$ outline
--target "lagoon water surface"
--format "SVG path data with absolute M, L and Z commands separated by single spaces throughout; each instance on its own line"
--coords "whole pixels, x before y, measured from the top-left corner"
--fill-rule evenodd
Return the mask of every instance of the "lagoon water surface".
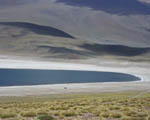
M 118 73 L 112 72 L 103 72 L 87 71 L 83 71 L 65 70 L 42 70 L 16 69 L 0 69 L 0 86 L 19 86 L 32 85 L 36 85 L 55 84 L 60 84 L 79 83 L 86 83 L 105 82 L 124 82 L 135 81 L 140 80 L 140 78 L 129 74 Z

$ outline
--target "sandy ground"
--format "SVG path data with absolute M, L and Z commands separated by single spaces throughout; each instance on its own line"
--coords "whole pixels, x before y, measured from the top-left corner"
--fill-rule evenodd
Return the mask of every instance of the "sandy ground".
M 134 75 L 141 77 L 142 80 L 137 82 L 129 82 L 117 83 L 119 82 L 111 83 L 93 83 L 73 84 L 62 84 L 46 85 L 26 86 L 22 86 L 4 87 L 0 87 L 0 96 L 19 96 L 38 95 L 59 94 L 77 93 L 81 93 L 88 92 L 86 93 L 99 92 L 113 92 L 134 91 L 142 91 L 149 92 L 150 90 L 150 68 L 148 63 L 143 63 L 135 64 L 128 62 L 120 63 L 111 61 L 107 62 L 108 61 L 98 63 L 95 60 L 95 64 L 91 65 L 91 64 L 68 63 L 48 62 L 43 62 L 31 60 L 26 60 L 13 58 L 6 56 L 0 56 L 0 68 L 10 68 L 17 69 L 15 68 L 26 69 L 45 69 L 66 70 L 81 70 L 96 71 L 100 71 L 117 72 L 126 73 Z M 68 88 L 66 89 L 63 88 Z

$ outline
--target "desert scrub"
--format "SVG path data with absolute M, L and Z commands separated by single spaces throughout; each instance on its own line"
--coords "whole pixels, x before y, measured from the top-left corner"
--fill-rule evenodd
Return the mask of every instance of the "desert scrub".
M 49 110 L 45 108 L 40 108 L 42 109 L 37 109 L 36 112 L 37 115 L 44 115 L 48 114 Z
M 109 118 L 110 117 L 110 113 L 109 112 L 105 112 L 99 115 L 104 118 Z
M 65 110 L 67 111 L 63 111 L 61 114 L 66 117 L 76 116 L 77 115 L 75 111 L 71 110 Z
M 127 111 L 123 113 L 125 114 L 124 115 L 128 116 L 129 117 L 135 117 L 139 114 L 137 112 L 133 111 Z
M 148 120 L 146 118 L 136 117 L 125 117 L 120 120 Z
M 122 116 L 122 114 L 117 112 L 116 113 L 114 112 L 112 113 L 111 113 L 110 117 L 113 118 L 121 118 Z
M 128 107 L 121 107 L 120 111 L 124 112 L 129 111 L 132 109 Z
M 92 109 L 94 110 L 90 113 L 92 113 L 96 116 L 100 116 L 100 115 L 102 112 L 102 110 L 97 108 L 98 109 Z
M 1 112 L 0 114 L 0 118 L 12 118 L 17 116 L 17 114 L 16 113 L 7 111 L 8 112 L 4 111 L 6 112 Z
M 120 110 L 122 108 L 120 106 L 112 105 L 114 106 L 110 106 L 109 109 L 110 110 Z
M 49 115 L 40 115 L 42 116 L 38 116 L 37 120 L 55 120 L 55 118 Z
M 21 112 L 21 116 L 24 117 L 36 117 L 37 116 L 36 112 L 29 110 L 30 111 L 25 111 Z
M 51 111 L 50 113 L 55 116 L 59 116 L 63 113 L 62 112 L 61 110 L 57 110 L 55 111 Z
M 58 120 L 66 120 L 70 119 L 71 120 L 75 119 L 79 117 L 84 118 L 85 115 L 89 114 L 92 116 L 90 120 L 97 118 L 101 118 L 100 120 L 103 118 L 105 120 L 109 119 L 114 120 L 112 119 L 127 120 L 150 120 L 148 118 L 150 114 L 150 94 L 148 93 L 133 99 L 133 96 L 137 94 L 138 93 L 104 93 L 106 94 L 101 93 L 99 94 L 87 94 L 81 95 L 75 94 L 58 96 L 53 98 L 52 96 L 28 97 L 12 97 L 11 99 L 7 99 L 7 96 L 5 99 L 0 97 L 0 114 L 5 113 L 10 113 L 12 112 L 17 114 L 17 116 L 12 118 L 14 119 L 12 120 L 18 120 L 16 118 L 20 117 L 19 120 L 22 120 L 22 118 L 27 119 L 37 120 L 38 116 L 46 116 L 51 115 Z M 31 118 L 26 118 L 26 117 L 30 117 Z M 6 111 L 11 111 L 9 112 Z
M 142 112 L 138 112 L 137 116 L 140 117 L 147 117 L 149 115 L 146 113 Z
M 132 118 L 130 117 L 125 117 L 127 116 L 123 117 L 122 116 L 121 120 L 132 120 Z

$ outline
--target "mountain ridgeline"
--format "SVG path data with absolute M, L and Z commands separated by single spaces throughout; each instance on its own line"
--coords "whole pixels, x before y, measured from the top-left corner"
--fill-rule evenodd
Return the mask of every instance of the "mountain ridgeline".
M 145 4 L 141 2 L 138 0 L 57 0 L 57 2 L 65 3 L 65 4 L 73 6 L 84 7 L 88 7 L 94 9 L 92 10 L 97 10 L 106 12 L 112 14 L 123 15 L 127 15 L 142 14 L 149 15 L 150 13 L 150 5 Z
M 71 35 L 61 30 L 48 26 L 44 26 L 31 23 L 21 22 L 0 22 L 0 25 L 4 25 L 20 28 L 27 29 L 27 30 L 35 33 L 41 35 L 46 35 L 50 36 L 59 37 L 70 38 L 74 39 L 76 38 Z
M 142 55 L 150 52 L 150 48 L 149 47 L 145 48 L 132 47 L 121 45 L 110 45 L 94 44 L 82 44 L 84 45 L 80 45 L 80 47 L 91 51 L 92 52 L 98 55 L 108 55 L 123 56 L 128 56 L 126 57 L 137 56 Z
M 39 56 L 37 57 L 49 59 L 51 58 L 64 59 L 81 59 L 97 57 L 112 56 L 117 57 L 115 56 L 131 58 L 137 56 L 141 58 L 149 58 L 150 56 L 150 47 L 133 47 L 124 45 L 114 44 L 101 44 L 93 42 L 90 42 L 76 38 L 71 35 L 70 34 L 58 29 L 52 27 L 34 24 L 35 23 L 15 22 L 0 22 L 0 36 L 2 36 L 0 42 L 0 49 L 3 54 L 12 53 L 10 54 L 24 55 Z M 29 33 L 32 32 L 32 34 Z M 33 36 L 31 35 L 34 34 Z

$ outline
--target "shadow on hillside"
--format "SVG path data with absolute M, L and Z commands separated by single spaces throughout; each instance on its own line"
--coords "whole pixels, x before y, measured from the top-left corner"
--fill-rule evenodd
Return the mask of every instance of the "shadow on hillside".
M 120 45 L 109 45 L 93 44 L 82 44 L 84 45 L 80 45 L 79 47 L 89 50 L 96 54 L 101 55 L 109 55 L 124 56 L 128 56 L 128 57 L 132 56 L 136 56 L 144 54 L 150 52 L 150 48 L 137 48 L 131 47 Z
M 47 35 L 51 36 L 60 37 L 71 38 L 73 39 L 76 38 L 67 33 L 61 30 L 48 26 L 44 26 L 30 23 L 20 22 L 0 22 L 0 25 L 5 25 L 14 27 L 23 28 L 35 33 L 41 35 Z

